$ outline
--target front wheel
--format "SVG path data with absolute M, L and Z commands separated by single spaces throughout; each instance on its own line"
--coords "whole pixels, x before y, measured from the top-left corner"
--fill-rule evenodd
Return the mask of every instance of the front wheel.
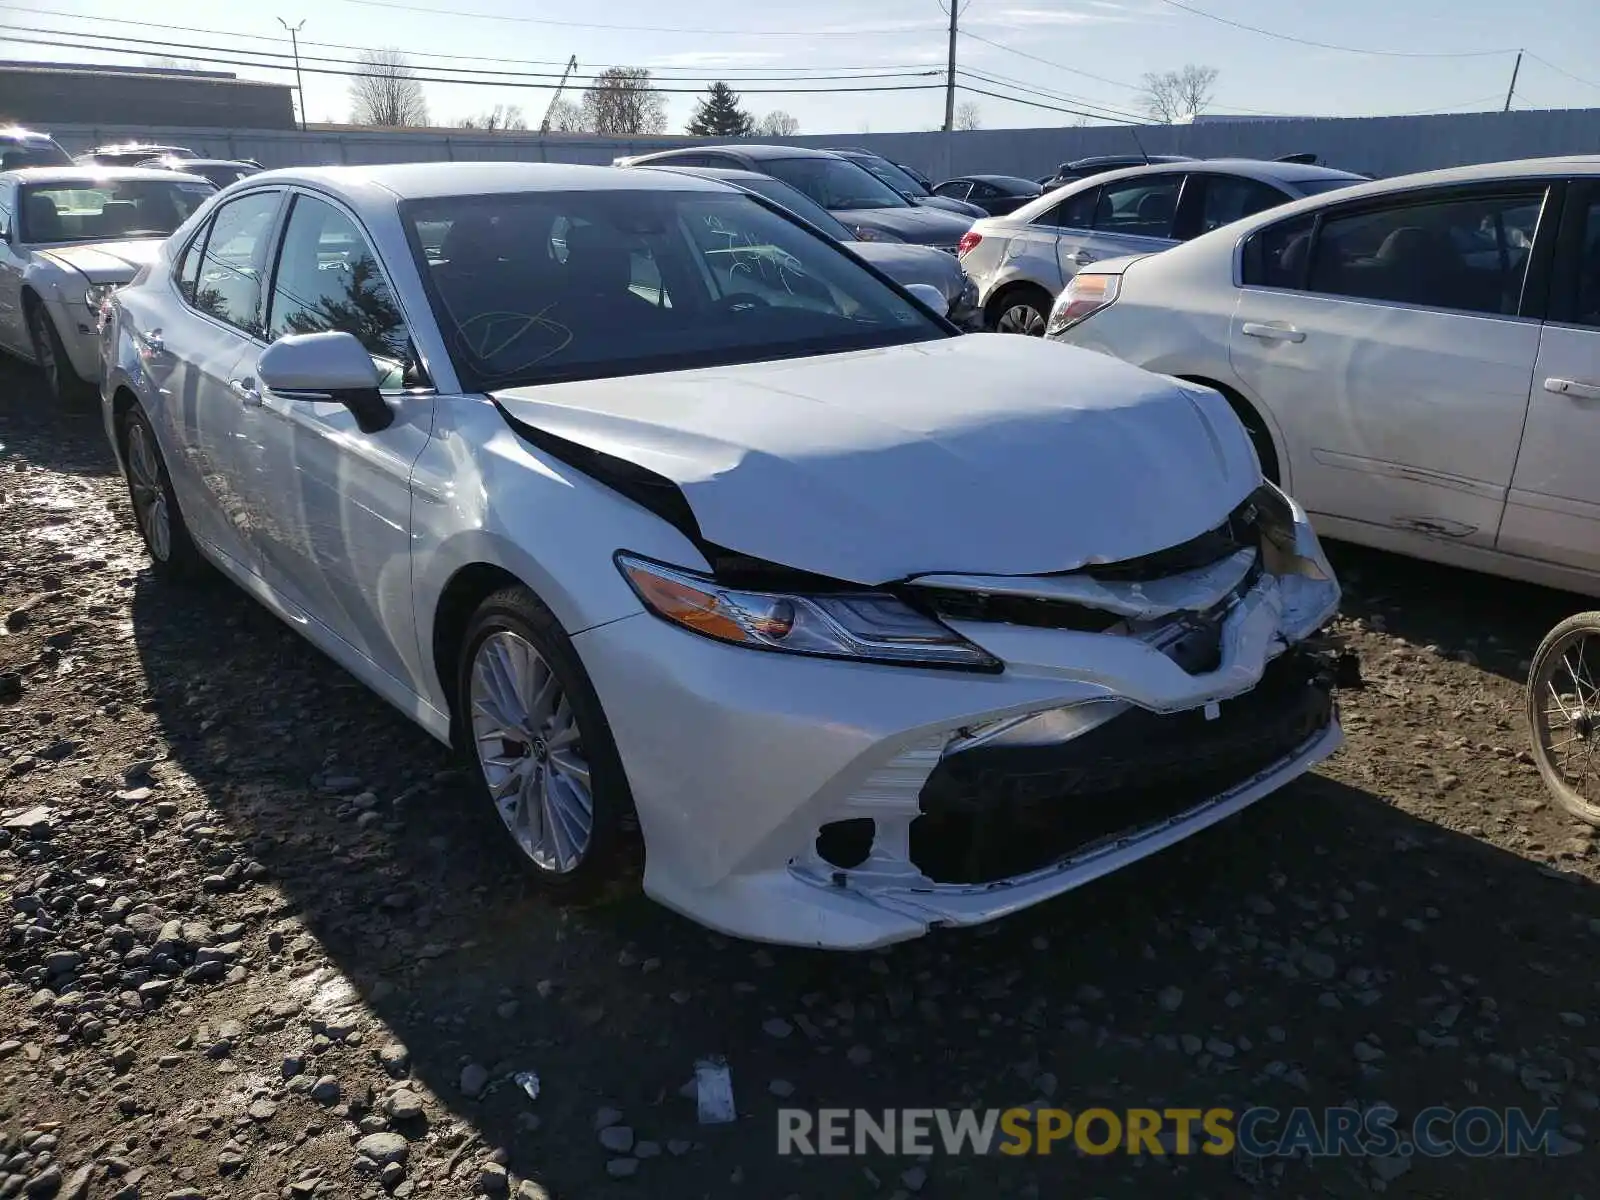
M 53 321 L 41 303 L 32 300 L 27 307 L 27 325 L 34 353 L 50 395 L 57 403 L 74 404 L 86 401 L 92 395 L 93 387 L 78 375 L 72 364 Z
M 1591 825 L 1600 826 L 1600 610 L 1573 615 L 1550 631 L 1535 653 L 1530 670 L 1526 701 L 1535 762 L 1550 793 L 1570 815 Z
M 190 535 L 178 505 L 167 468 L 148 417 L 141 408 L 134 406 L 122 419 L 122 439 L 126 478 L 135 521 L 156 574 L 176 580 L 192 581 L 205 575 L 206 564 Z
M 485 799 L 492 805 L 537 888 L 560 900 L 587 900 L 617 888 L 631 891 L 637 842 L 631 795 L 619 754 L 599 700 L 569 638 L 549 610 L 523 587 L 500 590 L 482 603 L 470 623 L 458 665 L 455 723 L 461 749 Z

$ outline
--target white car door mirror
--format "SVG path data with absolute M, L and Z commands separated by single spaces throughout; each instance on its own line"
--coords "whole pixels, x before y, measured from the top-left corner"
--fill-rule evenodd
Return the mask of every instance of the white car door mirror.
M 266 389 L 290 399 L 305 401 L 333 401 L 342 404 L 351 412 L 363 433 L 375 433 L 391 425 L 394 413 L 379 392 L 380 374 L 369 353 L 353 335 L 338 330 L 314 333 L 283 336 L 266 348 L 257 361 L 257 378 Z
M 943 293 L 935 286 L 924 283 L 913 283 L 906 285 L 905 290 L 926 307 L 939 316 L 944 316 L 948 309 L 948 302 Z

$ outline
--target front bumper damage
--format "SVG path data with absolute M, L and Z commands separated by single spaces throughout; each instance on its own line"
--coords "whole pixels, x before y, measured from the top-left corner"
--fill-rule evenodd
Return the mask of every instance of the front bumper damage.
M 1301 775 L 1340 746 L 1333 659 L 1305 644 L 1337 608 L 1338 589 L 1304 514 L 1295 509 L 1293 539 L 1233 549 L 1216 542 L 1176 549 L 1119 576 L 1117 569 L 1028 578 L 924 577 L 908 582 L 958 632 L 1005 662 L 997 677 L 869 666 L 756 653 L 687 636 L 648 616 L 625 618 L 575 639 L 605 702 L 627 769 L 647 844 L 646 893 L 696 920 L 734 935 L 799 945 L 861 949 L 921 936 L 934 927 L 985 923 L 1080 886 L 1221 821 Z

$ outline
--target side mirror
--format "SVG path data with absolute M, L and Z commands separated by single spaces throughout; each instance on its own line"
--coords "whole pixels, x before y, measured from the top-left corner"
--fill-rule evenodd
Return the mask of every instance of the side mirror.
M 370 355 L 353 335 L 338 330 L 308 334 L 287 335 L 274 342 L 258 357 L 256 375 L 266 389 L 293 400 L 338 402 L 350 411 L 362 433 L 377 433 L 392 424 L 395 415 L 379 391 L 380 374 Z
M 945 317 L 950 305 L 943 293 L 935 286 L 924 283 L 912 283 L 905 286 L 905 290 L 923 305 L 939 316 Z

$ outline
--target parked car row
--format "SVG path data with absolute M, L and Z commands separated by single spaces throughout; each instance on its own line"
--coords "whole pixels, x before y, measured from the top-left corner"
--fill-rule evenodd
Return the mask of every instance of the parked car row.
M 1116 870 L 1237 812 L 1332 754 L 1341 738 L 1333 694 L 1337 666 L 1315 637 L 1339 602 L 1333 575 L 1305 513 L 1263 475 L 1248 435 L 1221 393 L 1046 340 L 961 334 L 872 263 L 874 255 L 927 248 L 847 240 L 764 179 L 678 161 L 636 170 L 506 162 L 270 170 L 209 194 L 107 305 L 99 342 L 103 415 L 155 573 L 171 579 L 220 570 L 466 761 L 480 802 L 495 809 L 535 885 L 559 898 L 615 889 L 643 861 L 643 890 L 693 919 L 742 937 L 862 949 L 1000 917 Z M 855 163 L 802 154 L 770 171 L 816 189 L 869 230 Z

